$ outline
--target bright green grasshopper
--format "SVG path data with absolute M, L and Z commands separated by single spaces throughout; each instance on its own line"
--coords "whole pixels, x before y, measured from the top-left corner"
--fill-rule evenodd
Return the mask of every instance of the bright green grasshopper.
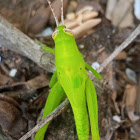
M 68 29 L 64 26 L 63 11 L 63 0 L 61 0 L 62 7 L 61 8 L 61 20 L 63 24 L 62 26 L 58 26 L 58 21 L 56 17 L 50 1 L 48 0 L 48 2 L 50 6 L 56 21 L 57 26 L 57 30 L 53 33 L 53 37 L 55 44 L 55 50 L 46 47 L 45 50 L 55 54 L 56 70 L 56 72 L 54 73 L 50 82 L 50 88 L 52 88 L 49 94 L 47 101 L 45 105 L 44 113 L 42 119 L 43 119 L 48 115 L 60 104 L 62 100 L 65 95 L 67 96 L 70 102 L 74 115 L 76 126 L 78 136 L 79 140 L 88 140 L 89 138 L 89 124 L 88 115 L 89 115 L 91 127 L 92 136 L 92 140 L 100 140 L 98 128 L 98 109 L 96 93 L 94 86 L 92 82 L 88 77 L 87 73 L 86 68 L 90 70 L 96 77 L 100 79 L 101 77 L 91 66 L 86 63 L 85 62 L 82 56 L 77 47 L 73 33 Z M 38 131 L 35 137 L 35 140 L 44 140 L 44 136 L 49 124 L 50 123 L 48 123 Z M 58 78 L 57 82 L 56 78 Z M 88 106 L 88 111 L 87 109 Z

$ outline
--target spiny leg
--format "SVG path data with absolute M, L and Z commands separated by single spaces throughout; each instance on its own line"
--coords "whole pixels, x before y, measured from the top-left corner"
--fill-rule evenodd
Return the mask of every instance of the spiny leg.
M 51 90 L 48 97 L 46 102 L 44 111 L 42 119 L 43 119 L 47 116 L 59 105 L 63 98 L 65 94 L 63 89 L 59 83 L 57 81 L 56 83 Z M 35 136 L 35 140 L 44 140 L 44 136 L 49 124 L 48 122 L 47 124 L 40 129 L 36 134 Z
M 86 62 L 85 67 L 91 71 L 98 79 L 102 79 L 101 75 L 88 64 Z
M 95 89 L 93 84 L 91 80 L 88 78 L 86 82 L 86 96 L 88 109 L 90 120 L 91 128 L 92 136 L 92 140 L 100 140 L 99 132 L 98 127 L 98 108 L 97 97 Z

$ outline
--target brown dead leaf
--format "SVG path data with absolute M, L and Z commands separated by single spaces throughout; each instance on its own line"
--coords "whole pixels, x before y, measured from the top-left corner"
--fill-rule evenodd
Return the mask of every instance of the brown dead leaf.
M 21 133 L 25 130 L 27 126 L 27 122 L 25 120 L 22 116 L 21 110 L 20 110 L 19 106 L 20 106 L 15 100 L 10 97 L 3 95 L 0 94 L 0 124 L 2 127 L 4 131 L 5 131 L 14 138 L 16 138 L 16 139 L 21 137 Z M 18 104 L 18 108 L 17 106 Z
M 83 14 L 83 21 L 86 21 L 90 19 L 94 18 L 98 16 L 98 12 L 94 11 L 90 11 L 92 12 L 87 12 Z
M 136 91 L 137 87 L 134 85 L 127 85 L 125 90 L 126 98 L 126 105 L 127 109 L 132 110 L 136 109 L 135 108 L 136 95 Z
M 35 77 L 35 78 L 28 81 L 27 82 L 28 86 L 33 89 L 35 90 L 49 85 L 49 80 L 47 76 L 43 74 L 42 75 Z
M 115 108 L 117 113 L 120 114 L 120 110 L 116 101 L 117 96 L 117 92 L 115 91 L 113 91 L 112 98 Z
M 9 83 L 10 81 L 10 83 L 14 83 L 13 79 L 8 76 L 0 74 L 0 85 L 5 85 Z
M 79 37 L 77 36 L 81 36 L 84 34 L 82 33 L 86 33 L 84 32 L 98 25 L 101 21 L 101 19 L 99 18 L 95 18 L 97 19 L 92 19 L 85 22 L 81 24 L 81 25 L 76 28 L 72 29 L 72 30 L 77 38 Z
M 127 58 L 127 53 L 124 51 L 120 52 L 119 55 L 114 59 L 119 60 L 123 60 Z
M 67 19 L 65 20 L 65 24 L 67 28 L 72 29 L 78 26 L 80 26 L 80 24 L 85 22 L 98 16 L 98 12 L 94 11 L 89 11 L 88 8 L 86 12 L 85 10 L 85 13 L 80 12 L 75 14 L 73 13 L 71 13 L 67 15 Z
M 2 93 L 11 97 L 13 97 L 19 99 L 19 98 L 23 100 L 28 100 L 34 96 L 35 93 L 36 95 L 37 89 L 39 89 L 49 85 L 49 80 L 47 76 L 43 74 L 39 76 L 26 82 L 19 82 L 15 84 L 11 85 L 3 86 L 0 87 L 0 93 Z
M 140 118 L 134 114 L 135 110 L 135 106 L 137 94 L 137 86 L 135 85 L 126 85 L 125 94 L 125 103 L 128 115 L 130 120 L 132 121 L 136 121 Z

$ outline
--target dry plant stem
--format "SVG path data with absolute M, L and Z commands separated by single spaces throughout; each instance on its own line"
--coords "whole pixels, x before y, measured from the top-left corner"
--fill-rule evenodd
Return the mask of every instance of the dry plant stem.
M 11 50 L 15 52 L 25 56 L 27 57 L 36 63 L 40 66 L 42 66 L 42 65 L 40 60 L 42 55 L 43 55 L 44 51 L 40 50 L 41 46 L 36 43 L 31 39 L 23 33 L 17 29 L 13 26 L 7 21 L 2 17 L 0 15 L 0 45 L 6 47 Z M 47 56 L 45 60 L 45 64 L 47 64 L 46 69 L 49 71 L 54 71 L 55 67 L 54 60 L 54 56 L 51 54 L 46 52 Z
M 31 130 L 18 140 L 25 140 L 29 138 L 34 132 L 36 132 L 41 128 L 47 123 L 57 116 L 63 111 L 65 107 L 69 102 L 68 98 L 67 100 L 66 98 L 65 101 L 64 101 L 51 113 L 49 114 L 51 115 L 49 115 L 38 124 Z
M 116 50 L 106 59 L 97 71 L 100 73 L 118 54 L 132 42 L 140 33 L 140 24 L 131 34 Z M 59 105 L 54 111 L 43 120 L 38 124 L 31 130 L 18 140 L 25 140 L 29 138 L 32 134 L 36 132 L 48 122 L 52 120 L 54 118 L 59 115 L 69 102 L 67 98 L 66 100 Z M 92 77 L 93 79 L 93 76 Z
M 99 69 L 96 70 L 100 73 L 113 59 L 124 49 L 140 34 L 140 23 L 138 26 L 130 35 L 116 50 L 103 62 L 99 68 Z

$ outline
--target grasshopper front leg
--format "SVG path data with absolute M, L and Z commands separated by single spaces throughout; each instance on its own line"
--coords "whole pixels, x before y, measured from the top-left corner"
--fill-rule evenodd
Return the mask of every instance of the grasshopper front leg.
M 92 136 L 92 140 L 100 140 L 99 132 L 98 127 L 98 109 L 97 98 L 95 88 L 91 80 L 88 78 L 86 82 L 86 96 L 88 109 L 90 120 L 91 128 Z
M 36 43 L 40 45 L 44 51 L 45 51 L 55 54 L 55 50 L 49 47 L 37 40 L 36 39 Z
M 44 111 L 42 119 L 43 119 L 47 116 L 59 105 L 63 98 L 65 94 L 63 89 L 59 83 L 57 81 L 51 90 L 48 97 L 46 102 Z M 35 140 L 44 140 L 44 136 L 49 124 L 48 122 L 47 124 L 40 129 L 36 134 L 35 136 Z
M 102 79 L 101 75 L 88 64 L 86 62 L 85 67 L 90 70 L 93 74 L 94 76 L 95 74 L 95 77 L 99 78 L 97 79 Z

